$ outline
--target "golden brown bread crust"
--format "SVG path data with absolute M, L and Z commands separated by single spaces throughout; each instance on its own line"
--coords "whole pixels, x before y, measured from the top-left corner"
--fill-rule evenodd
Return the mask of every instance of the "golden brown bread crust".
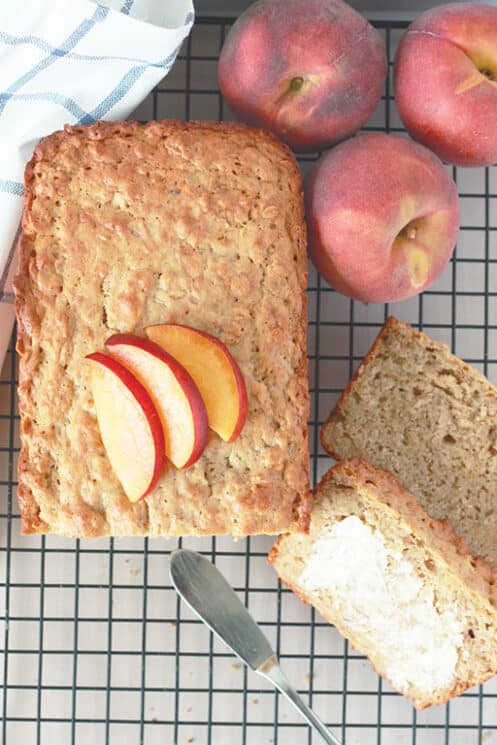
M 340 456 L 335 452 L 327 439 L 327 429 L 334 418 L 341 415 L 341 410 L 344 403 L 350 394 L 356 381 L 359 379 L 368 363 L 374 358 L 378 348 L 381 344 L 384 336 L 393 328 L 398 324 L 403 323 L 391 316 L 387 320 L 379 333 L 370 349 L 354 373 L 346 387 L 343 391 L 329 415 L 322 425 L 320 432 L 320 441 L 323 448 L 331 457 L 338 461 L 341 460 Z
M 497 629 L 497 592 L 496 579 L 489 565 L 483 560 L 473 558 L 465 540 L 457 536 L 451 523 L 446 520 L 437 520 L 430 518 L 412 495 L 406 492 L 396 477 L 388 471 L 376 468 L 363 459 L 348 459 L 340 462 L 326 473 L 314 491 L 314 508 L 325 498 L 325 487 L 332 482 L 350 488 L 363 488 L 370 483 L 374 490 L 374 499 L 392 509 L 406 522 L 416 536 L 430 547 L 432 555 L 437 554 L 442 558 L 448 568 L 455 573 L 464 588 L 482 603 Z M 458 681 L 447 695 L 429 701 L 414 700 L 413 705 L 419 710 L 445 703 L 476 684 L 484 682 L 496 674 L 497 652 L 494 652 L 495 663 L 493 668 L 481 675 Z M 285 541 L 289 538 L 288 534 L 279 537 L 268 554 L 268 562 L 274 566 L 284 584 L 297 595 L 302 602 L 309 605 L 311 598 L 293 582 L 282 578 L 278 567 L 279 557 L 285 553 Z M 353 647 L 357 646 L 354 638 L 341 626 L 340 619 L 332 619 L 327 615 L 326 608 L 318 606 L 314 599 L 313 603 L 322 616 L 332 623 L 350 639 Z M 300 539 L 303 544 L 309 543 L 311 537 L 306 535 Z M 376 672 L 382 676 L 384 672 L 373 665 Z
M 234 124 L 167 122 L 103 123 L 56 132 L 40 144 L 26 170 L 26 201 L 16 288 L 19 352 L 21 356 L 19 392 L 22 442 L 19 464 L 19 497 L 24 533 L 54 533 L 79 537 L 111 535 L 196 535 L 272 533 L 307 528 L 310 506 L 307 434 L 308 404 L 306 345 L 306 249 L 301 177 L 291 152 L 268 133 Z M 182 472 L 169 467 L 148 499 L 131 505 L 112 472 L 99 436 L 84 355 L 101 348 L 113 332 L 143 333 L 144 326 L 160 322 L 182 322 L 212 333 L 227 344 L 243 372 L 249 396 L 249 416 L 241 436 L 230 445 L 211 434 L 205 453 L 194 466 Z

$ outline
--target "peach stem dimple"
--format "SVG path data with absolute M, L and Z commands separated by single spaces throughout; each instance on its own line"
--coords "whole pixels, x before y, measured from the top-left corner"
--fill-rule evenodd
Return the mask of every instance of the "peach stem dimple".
M 288 87 L 288 91 L 292 91 L 295 92 L 299 91 L 302 87 L 304 83 L 304 78 L 299 76 L 298 76 L 291 79 Z
M 487 68 L 484 68 L 480 70 L 481 74 L 488 78 L 491 81 L 496 81 L 495 75 L 494 74 L 491 70 Z
M 417 236 L 417 228 L 411 224 L 407 224 L 399 233 L 398 237 L 403 237 L 409 240 L 415 240 Z

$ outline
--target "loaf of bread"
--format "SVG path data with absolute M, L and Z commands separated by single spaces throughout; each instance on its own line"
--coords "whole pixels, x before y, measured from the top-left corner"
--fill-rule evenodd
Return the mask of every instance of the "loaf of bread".
M 497 389 L 479 372 L 450 353 L 446 345 L 434 341 L 391 317 L 386 324 L 322 429 L 322 443 L 325 449 L 337 459 L 356 457 L 365 458 L 376 466 L 392 471 L 432 517 L 451 519 L 458 534 L 466 539 L 475 555 L 482 556 L 497 570 Z
M 364 460 L 344 461 L 329 471 L 316 489 L 309 534 L 282 536 L 268 555 L 279 576 L 303 601 L 311 604 L 358 649 L 369 657 L 378 673 L 387 678 L 396 690 L 413 700 L 414 706 L 419 709 L 442 703 L 497 673 L 497 626 L 496 589 L 490 567 L 482 561 L 472 558 L 464 540 L 457 537 L 449 523 L 430 519 L 413 497 L 405 491 L 392 474 L 376 469 Z
M 274 533 L 307 527 L 309 508 L 307 421 L 308 399 L 306 360 L 306 250 L 301 178 L 294 156 L 270 134 L 237 124 L 165 122 L 142 125 L 130 122 L 71 127 L 50 136 L 38 146 L 26 172 L 26 205 L 16 283 L 20 369 L 21 448 L 18 492 L 24 533 L 54 533 L 78 537 L 113 535 L 197 535 Z M 248 418 L 241 434 L 231 445 L 212 434 L 202 457 L 191 467 L 180 472 L 169 465 L 149 496 L 133 505 L 126 497 L 102 445 L 89 383 L 87 354 L 102 349 L 107 338 L 116 331 L 142 334 L 145 326 L 163 322 L 183 323 L 211 333 L 226 344 L 242 371 L 249 396 Z

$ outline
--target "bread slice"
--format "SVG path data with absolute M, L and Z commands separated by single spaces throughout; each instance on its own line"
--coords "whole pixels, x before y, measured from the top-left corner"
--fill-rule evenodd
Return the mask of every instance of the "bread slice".
M 268 555 L 279 576 L 304 602 L 310 603 L 358 649 L 369 657 L 379 674 L 387 678 L 395 689 L 413 700 L 414 706 L 419 709 L 442 703 L 497 673 L 497 622 L 496 589 L 490 567 L 480 560 L 472 558 L 464 540 L 457 537 L 450 523 L 431 519 L 391 473 L 376 469 L 365 461 L 351 460 L 342 462 L 326 473 L 316 490 L 309 535 L 287 535 L 280 538 Z
M 269 133 L 234 124 L 165 121 L 147 123 L 100 123 L 86 127 L 69 127 L 44 139 L 26 170 L 26 203 L 16 283 L 22 443 L 19 464 L 19 497 L 24 533 L 54 533 L 77 537 L 113 535 L 197 535 L 274 533 L 306 527 L 309 513 L 308 398 L 306 347 L 306 285 L 307 265 L 301 176 L 292 153 Z M 103 349 L 106 338 L 118 331 L 142 335 L 147 325 L 164 322 L 183 323 L 211 333 L 225 342 L 243 373 L 249 397 L 249 412 L 242 434 L 231 444 L 212 434 L 204 454 L 191 468 L 181 471 L 168 467 L 149 497 L 132 505 L 113 473 L 101 441 L 89 383 L 88 353 Z
M 337 459 L 363 457 L 378 467 L 392 471 L 433 518 L 450 518 L 458 534 L 466 539 L 475 555 L 482 556 L 497 570 L 497 389 L 479 372 L 451 354 L 446 345 L 434 341 L 391 317 L 386 324 L 322 429 L 322 446 Z

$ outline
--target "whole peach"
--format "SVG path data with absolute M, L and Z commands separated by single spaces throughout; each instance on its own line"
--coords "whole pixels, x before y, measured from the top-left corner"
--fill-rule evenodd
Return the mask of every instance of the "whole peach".
M 381 36 L 363 17 L 341 0 L 259 0 L 240 16 L 228 34 L 220 56 L 218 74 L 221 91 L 232 110 L 243 121 L 271 130 L 299 153 L 326 148 L 352 135 L 368 120 L 380 98 L 387 70 L 385 46 Z
M 395 93 L 400 115 L 407 129 L 414 138 L 429 147 L 442 159 L 459 166 L 485 166 L 497 163 L 497 7 L 476 3 L 451 3 L 433 9 L 421 15 L 408 29 L 400 44 L 395 63 Z
M 320 159 L 309 175 L 306 185 L 306 199 L 310 255 L 316 267 L 328 283 L 345 295 L 364 302 L 386 302 L 403 300 L 422 292 L 442 273 L 453 251 L 459 226 L 459 204 L 455 183 L 438 158 L 422 146 L 399 136 L 383 134 L 367 134 L 350 140 L 336 147 Z

